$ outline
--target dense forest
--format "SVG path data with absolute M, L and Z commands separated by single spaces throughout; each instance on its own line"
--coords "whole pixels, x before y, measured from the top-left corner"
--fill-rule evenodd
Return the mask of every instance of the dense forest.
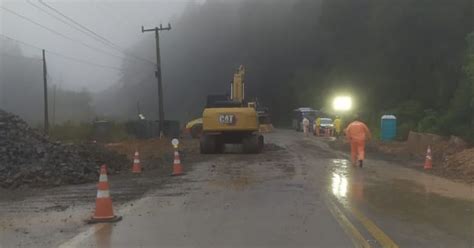
M 409 129 L 446 134 L 455 134 L 474 139 L 474 86 L 473 67 L 474 35 L 473 0 L 321 0 L 317 1 L 301 0 L 249 0 L 233 1 L 209 0 L 202 4 L 190 4 L 182 16 L 173 22 L 173 31 L 161 33 L 167 117 L 185 120 L 199 115 L 207 95 L 226 92 L 234 70 L 241 63 L 247 67 L 247 94 L 255 97 L 271 108 L 274 121 L 278 124 L 287 124 L 291 110 L 300 106 L 311 106 L 317 108 L 328 108 L 328 102 L 333 94 L 346 92 L 356 98 L 356 111 L 366 114 L 367 119 L 375 128 L 377 119 L 384 113 L 393 113 L 399 117 L 401 137 L 406 135 Z M 133 83 L 131 79 L 140 70 L 132 65 L 123 64 L 128 71 L 120 87 L 103 95 L 103 101 L 109 102 L 120 98 L 113 106 L 121 106 L 115 113 L 126 113 L 131 117 L 136 111 L 136 103 L 139 98 L 152 117 L 156 109 L 156 86 L 152 77 L 141 83 Z M 136 45 L 133 49 L 154 54 L 154 47 L 150 40 Z
M 181 15 L 171 20 L 172 30 L 161 33 L 162 68 L 164 83 L 166 118 L 184 121 L 200 116 L 207 95 L 228 93 L 233 71 L 242 63 L 246 66 L 246 96 L 256 98 L 271 109 L 275 124 L 283 126 L 289 123 L 292 109 L 303 106 L 330 110 L 330 101 L 335 94 L 351 94 L 355 99 L 355 111 L 362 113 L 373 129 L 377 129 L 379 117 L 386 112 L 396 114 L 399 119 L 399 133 L 402 138 L 411 130 L 460 135 L 474 142 L 474 1 L 469 0 L 209 0 L 202 3 L 190 3 Z M 96 115 L 119 119 L 137 118 L 137 102 L 142 112 L 149 118 L 156 118 L 157 106 L 156 80 L 150 68 L 123 60 L 123 77 L 116 85 L 99 93 L 73 92 L 58 89 L 56 105 L 62 120 L 74 119 L 91 120 Z M 0 79 L 1 86 L 0 105 L 4 108 L 39 121 L 42 113 L 41 82 L 41 58 L 26 58 L 14 45 L 3 42 L 9 57 L 2 55 Z M 153 34 L 149 35 L 129 48 L 129 52 L 154 58 L 155 50 Z M 20 103 L 22 98 L 38 99 L 37 103 L 26 107 Z

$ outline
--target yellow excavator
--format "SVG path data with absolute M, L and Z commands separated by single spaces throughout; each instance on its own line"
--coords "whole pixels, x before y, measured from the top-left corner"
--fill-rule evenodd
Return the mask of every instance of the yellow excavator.
M 245 86 L 244 82 L 245 70 L 242 64 L 235 74 L 231 86 L 231 91 L 230 98 L 226 95 L 211 95 L 207 97 L 207 103 L 202 116 L 202 134 L 200 138 L 200 150 L 202 154 L 215 153 L 219 153 L 223 152 L 225 144 L 242 144 L 242 149 L 244 153 L 259 153 L 263 150 L 264 142 L 264 138 L 259 132 L 259 124 L 256 106 L 254 102 L 247 103 L 244 99 L 244 94 Z

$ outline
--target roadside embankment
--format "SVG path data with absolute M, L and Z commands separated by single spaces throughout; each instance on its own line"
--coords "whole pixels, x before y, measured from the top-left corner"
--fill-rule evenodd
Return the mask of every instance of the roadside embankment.
M 367 149 L 369 156 L 378 156 L 385 159 L 394 160 L 407 167 L 419 170 L 423 170 L 423 166 L 428 147 L 431 148 L 433 160 L 433 168 L 428 172 L 435 175 L 440 176 L 458 181 L 469 183 L 474 183 L 474 149 L 470 148 L 468 144 L 458 137 L 453 136 L 449 137 L 445 137 L 433 134 L 425 133 L 410 132 L 408 139 L 405 141 L 395 141 L 385 142 L 378 140 L 370 141 L 367 145 Z M 349 145 L 345 143 L 344 138 L 342 137 L 330 143 L 333 148 L 349 152 Z
M 108 164 L 110 173 L 118 173 L 130 162 L 127 158 L 96 144 L 74 144 L 66 143 L 50 140 L 49 137 L 36 130 L 31 128 L 27 123 L 17 116 L 0 110 L 0 187 L 7 188 L 16 188 L 26 186 L 36 187 L 41 186 L 55 186 L 67 184 L 78 184 L 97 180 L 98 174 L 98 166 L 104 163 Z
M 171 163 L 173 154 L 173 149 L 169 139 L 159 139 L 139 140 L 131 138 L 115 143 L 102 144 L 93 142 L 71 143 L 56 141 L 41 132 L 30 127 L 26 122 L 16 115 L 0 110 L 0 187 L 10 189 L 25 187 L 46 187 L 73 184 L 79 184 L 97 181 L 98 177 L 99 165 L 107 164 L 108 174 L 116 174 L 130 171 L 134 153 L 138 150 L 144 169 L 167 168 L 164 164 Z M 198 140 L 182 139 L 179 149 L 182 157 L 191 156 L 199 153 Z

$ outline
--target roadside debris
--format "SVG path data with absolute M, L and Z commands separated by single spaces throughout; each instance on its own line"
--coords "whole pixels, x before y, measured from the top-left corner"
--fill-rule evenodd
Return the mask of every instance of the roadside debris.
M 409 134 L 408 139 L 406 143 L 408 150 L 413 156 L 421 158 L 425 156 L 427 147 L 431 146 L 432 151 L 434 160 L 442 160 L 447 156 L 452 155 L 461 151 L 468 148 L 468 144 L 458 137 L 453 136 L 445 137 L 433 134 L 427 133 L 420 133 L 411 131 Z
M 15 188 L 26 185 L 33 186 L 56 186 L 66 184 L 76 184 L 95 181 L 98 176 L 99 166 L 103 163 L 107 163 L 110 169 L 111 173 L 118 173 L 130 163 L 125 156 L 121 156 L 98 145 L 94 144 L 85 144 L 77 145 L 51 141 L 47 136 L 31 128 L 27 123 L 17 116 L 0 110 L 0 187 L 7 188 Z
M 474 182 L 474 148 L 469 148 L 468 144 L 460 138 L 455 136 L 445 137 L 433 134 L 425 133 L 410 132 L 409 136 L 407 141 L 395 141 L 385 142 L 376 140 L 372 141 L 368 144 L 368 149 L 370 153 L 384 155 L 385 158 L 389 157 L 401 162 L 409 167 L 417 169 L 429 168 L 430 173 L 440 176 L 464 182 L 470 183 Z M 330 146 L 335 149 L 347 151 L 348 146 L 344 142 L 341 139 L 330 142 Z M 428 147 L 430 147 L 430 160 L 428 164 L 426 160 Z M 410 161 L 410 163 L 404 163 Z
M 457 153 L 453 155 L 447 156 L 444 162 L 443 166 L 447 171 L 451 171 L 456 172 L 462 175 L 467 179 L 471 181 L 468 182 L 473 183 L 474 181 L 474 148 L 470 148 L 472 149 L 467 149 L 461 152 Z

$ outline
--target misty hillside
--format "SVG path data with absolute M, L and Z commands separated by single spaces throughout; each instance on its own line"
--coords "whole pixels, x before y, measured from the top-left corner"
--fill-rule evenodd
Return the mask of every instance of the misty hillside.
M 42 58 L 37 56 L 33 57 L 24 56 L 19 46 L 13 42 L 5 39 L 0 39 L 0 51 L 9 51 L 2 54 L 2 59 L 0 59 L 0 109 L 7 110 L 21 116 L 31 124 L 36 125 L 40 123 L 44 115 L 43 91 L 44 87 L 42 73 L 43 69 Z M 50 121 L 53 123 L 61 123 L 69 120 L 78 121 L 86 121 L 91 120 L 94 116 L 94 112 L 91 105 L 92 98 L 90 94 L 85 90 L 78 92 L 64 89 L 50 85 L 48 88 L 49 95 L 48 96 L 50 108 Z M 50 83 L 54 81 L 48 76 Z
M 207 95 L 227 93 L 234 70 L 241 64 L 246 65 L 246 97 L 256 98 L 271 109 L 274 122 L 279 125 L 288 125 L 291 110 L 302 106 L 329 109 L 329 102 L 335 94 L 350 94 L 355 98 L 357 111 L 365 113 L 368 121 L 374 126 L 381 113 L 394 113 L 400 117 L 402 133 L 411 130 L 460 135 L 474 138 L 474 85 L 473 66 L 474 36 L 473 0 L 432 0 L 428 1 L 412 0 L 260 0 L 208 0 L 188 4 L 180 14 L 170 19 L 172 30 L 160 33 L 166 119 L 189 120 L 200 115 Z M 75 74 L 97 78 L 87 85 L 113 85 L 97 93 L 87 88 L 81 91 L 57 88 L 53 99 L 54 85 L 61 84 L 61 77 L 50 77 L 50 107 L 54 101 L 56 121 L 89 121 L 98 116 L 113 119 L 125 119 L 136 118 L 138 103 L 142 112 L 150 119 L 157 119 L 157 86 L 152 65 L 128 58 L 121 61 L 118 75 L 107 78 L 84 69 L 84 64 L 74 64 L 64 75 Z M 0 107 L 18 114 L 34 124 L 40 122 L 42 115 L 42 64 L 40 55 L 34 56 L 26 55 L 18 48 L 18 44 L 2 37 L 1 42 L 2 54 L 0 62 Z M 140 34 L 138 26 L 131 40 L 136 40 L 135 44 L 127 48 L 127 52 L 139 55 L 155 61 L 155 46 L 153 33 Z M 52 73 L 63 73 L 57 64 Z M 161 12 L 157 10 L 154 19 L 161 20 Z M 42 51 L 31 47 L 37 55 Z M 144 23 L 149 26 L 160 23 Z M 100 64 L 104 61 L 89 61 Z
M 455 0 L 447 2 L 443 0 L 426 1 L 412 0 L 391 1 L 353 0 L 233 1 L 210 0 L 201 5 L 189 5 L 182 16 L 173 22 L 173 30 L 161 33 L 163 70 L 166 94 L 165 99 L 168 118 L 187 119 L 200 115 L 206 95 L 226 92 L 234 70 L 241 63 L 247 67 L 247 95 L 257 97 L 272 109 L 273 119 L 280 123 L 287 123 L 289 112 L 299 106 L 325 107 L 332 94 L 346 92 L 356 97 L 358 106 L 362 112 L 377 113 L 385 111 L 398 112 L 411 122 L 405 124 L 415 128 L 428 115 L 443 115 L 450 112 L 445 122 L 456 122 L 463 130 L 472 124 L 473 108 L 468 106 L 473 94 L 464 96 L 474 89 L 463 68 L 468 56 L 468 34 L 474 30 L 473 5 L 472 0 Z M 156 84 L 152 72 L 143 71 L 142 75 L 151 77 L 143 82 L 134 84 L 124 79 L 121 87 L 105 92 L 98 107 L 113 114 L 132 116 L 136 111 L 136 101 L 140 100 L 149 114 L 154 115 L 156 111 Z M 149 54 L 155 52 L 153 43 L 138 43 L 133 49 L 148 49 Z M 456 99 L 463 102 L 461 109 L 455 106 Z M 130 66 L 129 75 L 138 73 L 136 69 Z M 443 129 L 444 124 L 440 122 L 439 129 Z

